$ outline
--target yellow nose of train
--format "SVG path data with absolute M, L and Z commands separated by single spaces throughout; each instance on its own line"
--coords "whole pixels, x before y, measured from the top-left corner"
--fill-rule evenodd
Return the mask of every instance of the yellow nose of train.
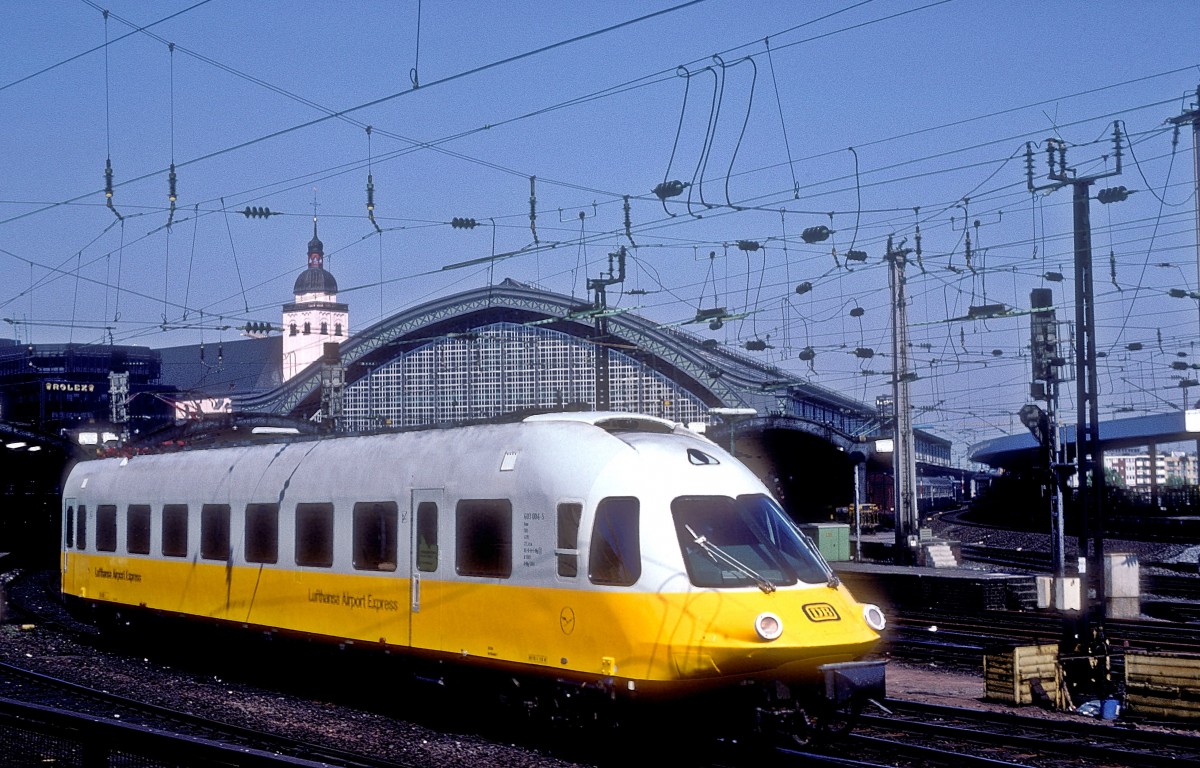
M 856 660 L 874 648 L 885 625 L 884 615 L 877 606 L 857 604 L 844 588 L 821 585 L 763 592 L 706 592 L 677 596 L 663 624 L 668 633 L 669 658 L 652 658 L 646 678 L 690 680 L 717 677 L 743 677 L 765 675 L 800 683 L 818 676 L 818 665 Z

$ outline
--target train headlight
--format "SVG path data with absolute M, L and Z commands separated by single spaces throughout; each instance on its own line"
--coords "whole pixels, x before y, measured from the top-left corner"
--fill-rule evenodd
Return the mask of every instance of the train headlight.
M 870 628 L 877 632 L 882 632 L 886 625 L 886 619 L 882 611 L 878 606 L 871 604 L 865 604 L 863 607 L 863 616 L 865 621 Z
M 758 615 L 755 620 L 755 631 L 760 638 L 767 641 L 772 641 L 777 639 L 783 634 L 783 625 L 782 621 L 776 614 L 769 612 L 765 612 Z

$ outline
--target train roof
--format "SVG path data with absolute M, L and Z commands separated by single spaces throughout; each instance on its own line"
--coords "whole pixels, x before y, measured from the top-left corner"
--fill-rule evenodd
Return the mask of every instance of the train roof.
M 650 415 L 615 411 L 582 411 L 516 412 L 495 418 L 353 432 L 324 432 L 311 423 L 279 418 L 218 418 L 189 423 L 167 434 L 160 433 L 141 443 L 124 449 L 113 449 L 97 458 L 169 453 L 253 445 L 303 443 L 324 440 L 337 440 L 386 435 L 437 432 L 468 428 L 518 424 L 570 423 L 591 425 L 611 434 L 632 433 L 659 434 L 683 433 L 707 439 L 668 419 Z

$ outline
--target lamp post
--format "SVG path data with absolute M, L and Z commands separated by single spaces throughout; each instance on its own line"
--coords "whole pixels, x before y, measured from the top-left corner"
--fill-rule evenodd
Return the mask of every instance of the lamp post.
M 861 538 L 860 501 L 861 497 L 860 484 L 861 467 L 866 461 L 866 455 L 861 451 L 856 450 L 849 453 L 849 458 L 852 465 L 854 492 L 853 498 L 854 518 L 855 561 L 861 561 Z

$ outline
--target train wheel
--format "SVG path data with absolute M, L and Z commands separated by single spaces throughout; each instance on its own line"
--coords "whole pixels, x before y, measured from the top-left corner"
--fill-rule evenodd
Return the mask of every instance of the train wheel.
M 789 728 L 785 738 L 777 740 L 785 747 L 807 747 L 818 741 L 820 733 L 819 728 L 819 721 L 815 720 L 804 708 L 798 706 L 790 719 Z
M 808 746 L 814 742 L 818 735 L 817 723 L 803 707 L 793 701 L 789 702 L 775 702 L 771 707 L 759 707 L 753 734 L 744 734 L 734 740 L 765 747 L 795 748 Z
M 862 702 L 856 700 L 839 707 L 829 702 L 822 700 L 809 703 L 809 708 L 797 707 L 787 718 L 778 721 L 779 727 L 775 732 L 774 742 L 783 747 L 807 747 L 832 741 L 850 732 L 856 723 L 862 708 Z
M 816 720 L 816 729 L 821 739 L 826 740 L 836 739 L 850 732 L 855 725 L 862 710 L 862 701 L 853 698 L 849 703 L 839 707 L 827 703 L 820 710 Z

